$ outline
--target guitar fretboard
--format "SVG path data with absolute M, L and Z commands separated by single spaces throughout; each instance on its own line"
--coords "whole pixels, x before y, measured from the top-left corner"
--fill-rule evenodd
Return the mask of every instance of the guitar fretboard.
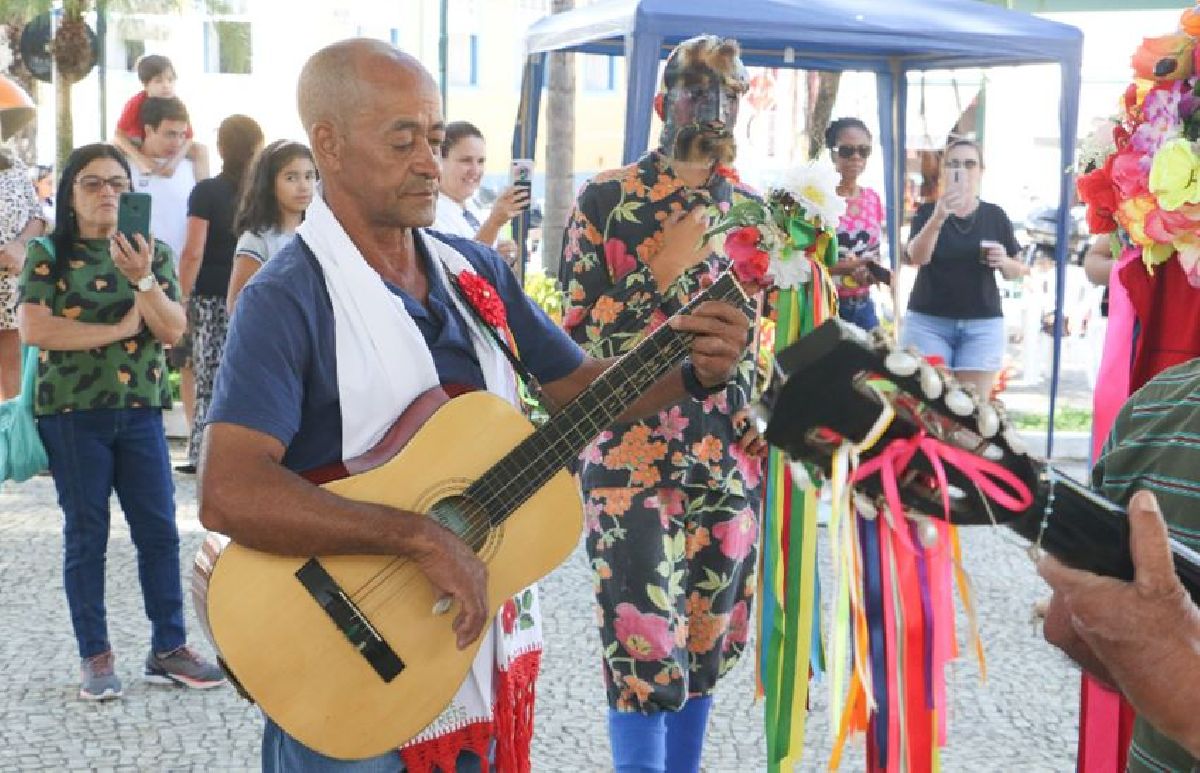
M 493 524 L 498 525 L 536 492 L 654 384 L 683 360 L 692 336 L 678 332 L 664 323 L 622 357 L 572 401 L 479 478 L 465 493 L 468 498 L 485 508 Z M 712 285 L 690 301 L 680 313 L 687 313 L 706 300 L 719 300 L 737 303 L 746 299 L 744 293 L 730 273 L 726 272 Z

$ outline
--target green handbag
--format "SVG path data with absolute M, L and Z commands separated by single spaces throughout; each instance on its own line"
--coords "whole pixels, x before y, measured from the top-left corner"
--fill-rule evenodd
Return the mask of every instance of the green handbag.
M 0 482 L 7 480 L 22 482 L 48 468 L 49 464 L 47 454 L 38 433 L 34 412 L 35 395 L 39 350 L 33 346 L 25 346 L 23 352 L 21 392 L 18 396 L 0 403 Z

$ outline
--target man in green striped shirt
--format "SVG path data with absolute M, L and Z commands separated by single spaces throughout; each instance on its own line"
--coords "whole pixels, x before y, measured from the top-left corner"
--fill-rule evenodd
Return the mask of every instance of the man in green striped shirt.
M 1093 469 L 1093 487 L 1112 502 L 1129 504 L 1136 579 L 1131 584 L 1068 569 L 1052 559 L 1045 559 L 1039 569 L 1055 591 L 1047 614 L 1045 636 L 1099 679 L 1119 687 L 1139 713 L 1127 764 L 1132 773 L 1194 770 L 1200 756 L 1200 611 L 1187 595 L 1174 572 L 1167 535 L 1192 548 L 1200 550 L 1200 358 L 1163 372 L 1129 399 L 1118 416 L 1102 456 Z

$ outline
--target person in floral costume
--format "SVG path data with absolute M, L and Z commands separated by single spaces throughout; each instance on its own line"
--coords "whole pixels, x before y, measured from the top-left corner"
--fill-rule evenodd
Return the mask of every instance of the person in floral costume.
M 587 542 L 598 606 L 615 770 L 698 771 L 712 690 L 744 651 L 750 626 L 760 502 L 761 456 L 765 448 L 747 417 L 754 360 L 749 352 L 731 382 L 706 392 L 693 382 L 692 397 L 653 418 L 605 430 L 581 457 L 580 475 L 585 503 Z M 559 278 L 567 294 L 563 327 L 593 357 L 621 356 L 727 269 L 729 261 L 717 240 L 703 241 L 710 217 L 753 193 L 739 183 L 730 167 L 736 151 L 731 133 L 746 80 L 736 41 L 703 35 L 680 44 L 669 56 L 656 106 L 665 123 L 658 148 L 631 165 L 599 174 L 581 190 L 567 226 Z

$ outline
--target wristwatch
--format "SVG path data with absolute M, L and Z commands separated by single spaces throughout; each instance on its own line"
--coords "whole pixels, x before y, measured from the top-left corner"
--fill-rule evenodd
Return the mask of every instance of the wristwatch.
M 152 273 L 148 273 L 136 282 L 134 283 L 134 287 L 137 292 L 146 292 L 152 290 L 156 285 L 156 281 L 154 276 Z

